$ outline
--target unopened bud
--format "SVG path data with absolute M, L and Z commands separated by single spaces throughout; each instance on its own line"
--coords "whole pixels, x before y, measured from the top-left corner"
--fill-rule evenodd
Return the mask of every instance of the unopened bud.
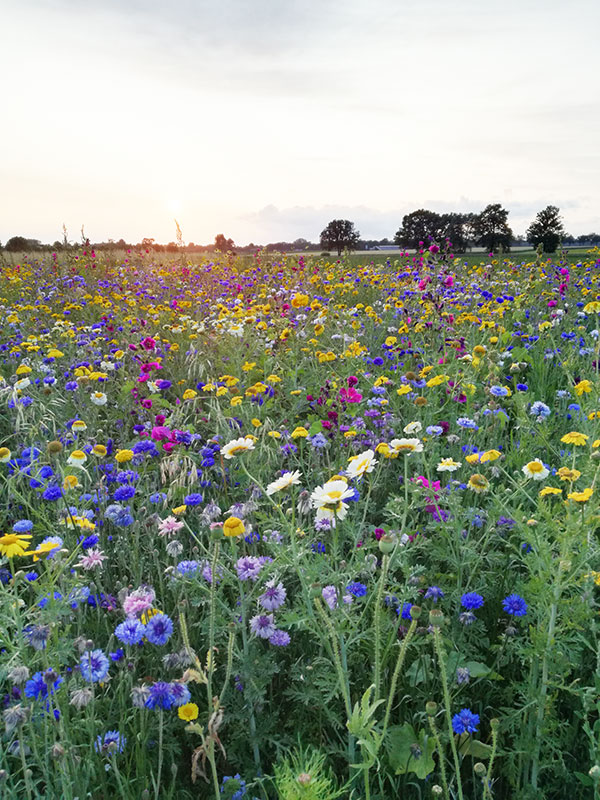
M 58 759 L 63 757 L 65 753 L 64 747 L 59 743 L 55 743 L 51 750 L 51 754 L 53 759 Z
M 474 766 L 474 771 L 477 776 L 482 777 L 486 774 L 487 770 L 484 764 L 480 762 L 477 762 Z
M 500 724 L 500 720 L 497 718 L 492 718 L 490 721 L 490 726 L 493 731 L 497 731 L 499 728 Z
M 432 786 L 432 792 L 433 796 L 440 796 L 444 793 L 442 787 L 436 784 Z
M 49 455 L 55 455 L 59 453 L 63 450 L 63 444 L 59 441 L 55 440 L 47 443 L 47 451 Z
M 432 701 L 428 701 L 425 706 L 426 712 L 428 716 L 434 716 L 437 712 L 438 707 L 436 702 Z
M 311 783 L 312 779 L 312 776 L 308 773 L 300 773 L 297 778 L 297 782 L 302 786 L 307 786 Z
M 413 605 L 410 609 L 410 614 L 412 619 L 414 620 L 418 620 L 421 615 L 422 610 L 420 606 L 416 605 Z
M 589 770 L 588 775 L 594 780 L 598 780 L 600 777 L 600 767 L 597 765 L 595 765 Z
M 310 594 L 312 598 L 316 598 L 321 597 L 321 593 L 322 589 L 321 585 L 317 583 L 312 583 L 310 589 Z
M 444 616 L 443 612 L 437 609 L 432 609 L 429 613 L 429 622 L 431 626 L 437 627 L 441 627 L 444 621 Z
M 395 548 L 397 543 L 397 539 L 394 535 L 386 534 L 381 537 L 378 545 L 381 553 L 386 554 L 390 554 Z

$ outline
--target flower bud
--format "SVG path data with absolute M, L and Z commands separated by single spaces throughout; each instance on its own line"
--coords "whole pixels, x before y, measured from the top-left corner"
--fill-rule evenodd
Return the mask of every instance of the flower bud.
M 437 797 L 442 795 L 443 791 L 442 787 L 436 784 L 432 786 L 432 795 Z
M 427 405 L 427 399 L 424 397 L 420 396 L 416 398 L 415 397 L 414 404 L 418 407 L 422 407 L 426 405 Z
M 436 705 L 438 704 L 433 701 L 428 701 L 425 706 L 426 712 L 428 716 L 434 716 L 437 712 L 438 706 Z
M 490 721 L 490 726 L 492 730 L 493 731 L 497 731 L 499 728 L 500 724 L 500 720 L 496 718 L 492 718 Z
M 589 770 L 588 775 L 594 780 L 598 780 L 600 777 L 600 767 L 597 765 L 595 765 Z
M 378 544 L 380 552 L 384 554 L 390 554 L 395 548 L 397 543 L 397 539 L 394 535 L 388 534 L 384 534 L 380 539 Z
M 320 584 L 316 583 L 312 583 L 310 589 L 310 596 L 313 598 L 317 598 L 321 597 L 321 592 L 322 588 Z
M 422 610 L 420 606 L 416 605 L 413 605 L 410 609 L 410 614 L 412 619 L 414 620 L 418 620 L 421 615 Z
M 311 783 L 312 779 L 312 776 L 308 773 L 302 773 L 297 776 L 297 782 L 302 786 L 307 786 Z
M 63 757 L 65 753 L 65 749 L 60 743 L 56 742 L 53 746 L 51 750 L 51 755 L 53 759 L 58 759 Z
M 474 766 L 474 771 L 477 776 L 482 777 L 486 774 L 487 770 L 484 764 L 480 762 L 477 762 Z
M 49 455 L 56 455 L 63 450 L 63 446 L 61 442 L 56 440 L 52 440 L 47 445 L 47 451 Z
M 429 613 L 429 623 L 434 627 L 441 627 L 444 621 L 444 616 L 443 612 L 437 609 L 432 609 Z

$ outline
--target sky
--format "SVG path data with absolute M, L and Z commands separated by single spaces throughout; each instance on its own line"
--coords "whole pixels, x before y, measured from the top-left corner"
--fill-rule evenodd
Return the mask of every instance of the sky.
M 510 210 L 509 222 L 516 233 L 523 233 L 537 212 L 549 204 L 560 206 L 566 229 L 574 235 L 600 230 L 600 60 L 598 48 L 600 2 L 594 0 L 215 0 L 0 0 L 3 35 L 0 56 L 2 119 L 0 126 L 0 242 L 16 234 L 49 242 L 62 239 L 63 223 L 71 240 L 79 240 L 81 227 L 92 241 L 152 238 L 162 242 L 176 240 L 175 218 L 186 242 L 210 243 L 219 232 L 241 244 L 306 238 L 315 242 L 331 218 L 350 218 L 364 238 L 393 237 L 406 213 L 422 207 L 438 211 L 478 211 L 498 201 Z

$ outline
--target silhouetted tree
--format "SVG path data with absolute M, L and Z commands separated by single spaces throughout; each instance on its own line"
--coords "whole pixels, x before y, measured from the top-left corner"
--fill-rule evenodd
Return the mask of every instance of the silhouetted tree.
M 215 251 L 223 253 L 230 251 L 235 247 L 233 239 L 227 238 L 222 234 L 218 234 L 215 238 Z
M 437 242 L 443 237 L 443 221 L 441 215 L 435 212 L 424 209 L 420 209 L 404 216 L 402 220 L 402 226 L 397 232 L 394 238 L 394 242 L 402 247 L 418 249 L 421 242 L 427 245 L 431 239 Z
M 343 249 L 356 249 L 358 245 L 360 237 L 360 233 L 354 228 L 354 223 L 348 220 L 332 220 L 320 234 L 320 243 L 322 248 L 327 249 L 336 249 L 339 257 Z
M 14 236 L 7 241 L 5 245 L 5 249 L 10 252 L 21 252 L 30 249 L 29 242 L 33 241 L 21 236 Z
M 510 213 L 499 204 L 490 204 L 477 216 L 474 222 L 474 228 L 476 243 L 481 245 L 491 252 L 494 252 L 500 245 L 505 251 L 509 250 L 513 237 L 513 233 L 508 224 L 508 214 Z
M 542 243 L 544 253 L 551 253 L 555 252 L 560 240 L 565 236 L 566 232 L 563 226 L 559 208 L 549 204 L 545 209 L 541 210 L 529 227 L 526 233 L 527 240 L 536 247 Z

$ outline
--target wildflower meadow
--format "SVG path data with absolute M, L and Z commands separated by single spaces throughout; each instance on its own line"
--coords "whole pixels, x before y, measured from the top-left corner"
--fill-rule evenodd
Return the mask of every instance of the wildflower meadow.
M 61 254 L 4 257 L 0 267 L 0 680 L 1 693 L 0 797 L 31 800 L 244 798 L 266 800 L 509 799 L 594 798 L 600 790 L 600 704 L 598 471 L 600 467 L 600 251 L 465 259 L 434 246 L 360 262 L 350 257 L 202 254 L 197 261 L 148 249 L 97 253 L 84 247 Z

